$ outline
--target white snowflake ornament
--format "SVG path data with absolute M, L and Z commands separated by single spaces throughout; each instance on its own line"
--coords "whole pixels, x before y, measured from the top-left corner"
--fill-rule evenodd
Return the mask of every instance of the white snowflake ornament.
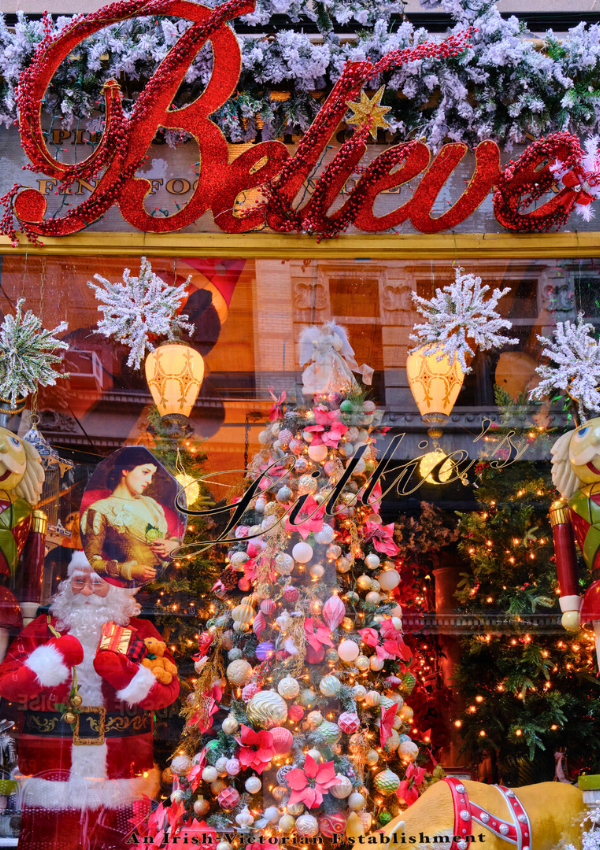
M 417 310 L 428 320 L 424 323 L 415 325 L 411 340 L 418 343 L 410 353 L 425 347 L 424 355 L 429 356 L 437 353 L 440 361 L 446 355 L 451 362 L 457 359 L 464 373 L 472 371 L 467 361 L 476 353 L 471 344 L 484 350 L 501 347 L 508 344 L 515 344 L 519 341 L 503 335 L 502 330 L 512 328 L 512 322 L 501 318 L 495 309 L 500 298 L 509 292 L 511 288 L 495 289 L 486 301 L 485 295 L 491 288 L 486 285 L 482 286 L 481 278 L 471 274 L 463 274 L 464 269 L 456 268 L 455 282 L 441 289 L 437 288 L 435 296 L 428 300 L 413 293 L 413 300 Z
M 536 371 L 542 380 L 529 394 L 529 399 L 541 399 L 556 392 L 564 392 L 577 403 L 580 417 L 585 419 L 585 410 L 600 412 L 600 346 L 594 336 L 594 329 L 592 325 L 584 322 L 583 312 L 579 312 L 576 324 L 569 321 L 557 323 L 552 339 L 545 337 L 537 336 L 543 348 L 542 354 L 552 363 L 539 366 Z
M 55 384 L 58 377 L 67 375 L 56 370 L 54 366 L 62 361 L 62 357 L 53 353 L 61 349 L 65 350 L 69 348 L 69 344 L 53 336 L 64 331 L 68 328 L 67 322 L 62 322 L 51 331 L 43 329 L 40 319 L 30 310 L 23 314 L 22 307 L 26 300 L 22 297 L 17 303 L 14 317 L 6 314 L 0 326 L 0 396 L 14 405 L 19 398 L 25 398 L 36 391 L 39 386 L 50 386 Z
M 163 336 L 172 339 L 177 331 L 193 332 L 194 326 L 187 321 L 188 315 L 175 315 L 187 295 L 186 289 L 192 276 L 178 286 L 170 285 L 152 271 L 150 261 L 142 256 L 139 276 L 132 276 L 129 269 L 124 270 L 122 282 L 113 283 L 96 273 L 94 277 L 102 286 L 89 282 L 98 300 L 104 302 L 98 309 L 105 315 L 98 323 L 98 332 L 107 337 L 113 337 L 130 348 L 127 365 L 139 369 L 146 351 L 154 351 L 153 339 Z

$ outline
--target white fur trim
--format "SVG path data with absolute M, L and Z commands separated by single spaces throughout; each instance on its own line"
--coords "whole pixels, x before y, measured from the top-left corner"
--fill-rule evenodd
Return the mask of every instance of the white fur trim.
M 35 673 L 40 683 L 44 687 L 53 687 L 63 683 L 69 678 L 70 674 L 69 668 L 65 665 L 61 654 L 55 646 L 49 645 L 44 645 L 35 649 L 24 664 Z
M 142 665 L 140 665 L 138 670 L 128 685 L 116 693 L 117 699 L 127 702 L 130 707 L 139 703 L 145 699 L 157 681 L 150 669 Z
M 104 779 L 108 779 L 107 768 L 107 743 L 100 745 L 74 745 L 71 749 L 71 769 L 70 773 L 72 777 L 81 777 L 89 780 Z
M 158 771 L 152 769 L 147 775 L 129 779 L 108 780 L 71 776 L 69 780 L 64 782 L 54 781 L 34 777 L 25 779 L 22 786 L 21 797 L 21 807 L 37 807 L 53 810 L 95 810 L 101 808 L 120 809 L 145 796 L 153 798 L 159 789 Z
M 581 597 L 577 595 L 569 595 L 567 596 L 563 596 L 559 598 L 559 602 L 560 608 L 562 613 L 573 611 L 580 611 L 583 601 Z
M 68 565 L 68 577 L 71 578 L 75 572 L 90 572 L 91 568 L 90 564 L 85 554 L 82 550 L 75 550 Z

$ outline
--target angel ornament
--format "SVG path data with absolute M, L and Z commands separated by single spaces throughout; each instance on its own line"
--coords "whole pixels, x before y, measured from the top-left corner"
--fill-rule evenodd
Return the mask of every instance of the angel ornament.
M 344 328 L 331 321 L 322 326 L 311 326 L 303 330 L 300 336 L 300 365 L 309 364 L 303 371 L 303 394 L 308 395 L 327 394 L 333 392 L 346 392 L 360 389 L 352 372 L 360 373 L 365 384 L 371 384 L 373 369 L 366 365 L 359 367 L 355 359 L 355 353 L 348 340 L 347 333 Z

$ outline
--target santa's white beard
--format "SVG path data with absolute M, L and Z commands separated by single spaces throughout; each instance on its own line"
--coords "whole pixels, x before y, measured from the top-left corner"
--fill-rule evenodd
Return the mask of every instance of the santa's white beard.
M 95 595 L 73 594 L 70 581 L 66 580 L 61 584 L 50 608 L 51 613 L 57 618 L 57 625 L 60 630 L 68 628 L 70 634 L 79 639 L 84 651 L 84 660 L 77 668 L 79 692 L 85 706 L 103 706 L 102 680 L 95 671 L 93 664 L 104 623 L 112 622 L 125 627 L 129 623 L 129 619 L 139 613 L 140 607 L 129 591 L 111 585 L 105 598 Z

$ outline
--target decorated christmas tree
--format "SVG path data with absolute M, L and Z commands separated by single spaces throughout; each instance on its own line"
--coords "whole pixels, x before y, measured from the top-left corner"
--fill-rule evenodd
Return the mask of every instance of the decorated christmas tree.
M 427 779 L 423 766 L 427 755 L 410 736 L 412 710 L 406 702 L 415 683 L 411 652 L 403 640 L 401 609 L 393 593 L 400 582 L 393 524 L 383 525 L 379 512 L 381 491 L 374 478 L 379 412 L 358 385 L 351 371 L 359 371 L 343 329 L 331 323 L 321 328 L 308 328 L 300 339 L 306 404 L 274 404 L 270 424 L 259 436 L 262 447 L 248 471 L 246 497 L 239 502 L 228 537 L 227 562 L 214 589 L 213 614 L 199 640 L 198 681 L 186 704 L 187 724 L 171 768 L 176 778 L 170 805 L 154 812 L 149 821 L 149 834 L 213 827 L 219 834 L 247 833 L 257 840 L 262 836 L 296 836 L 299 843 L 319 834 L 324 844 L 332 844 L 337 836 L 360 836 L 389 822 L 398 809 L 415 800 Z
M 567 632 L 560 626 L 555 559 L 548 511 L 557 494 L 552 485 L 549 461 L 528 460 L 529 456 L 545 458 L 552 443 L 546 430 L 529 419 L 525 397 L 513 403 L 499 391 L 504 413 L 502 425 L 489 435 L 489 457 L 481 460 L 476 495 L 480 510 L 462 516 L 460 527 L 460 548 L 471 568 L 460 581 L 457 598 L 467 611 L 490 614 L 489 626 L 464 638 L 456 682 L 466 701 L 466 712 L 455 720 L 469 755 L 479 761 L 488 760 L 489 779 L 515 786 L 553 779 L 556 760 L 567 754 L 567 768 L 572 777 L 583 770 L 595 772 L 600 754 L 600 735 L 598 731 L 598 702 L 600 686 L 594 670 L 593 639 L 587 632 Z M 511 437 L 512 449 L 506 439 L 508 431 L 519 434 Z M 582 563 L 581 582 L 586 584 L 586 571 Z

